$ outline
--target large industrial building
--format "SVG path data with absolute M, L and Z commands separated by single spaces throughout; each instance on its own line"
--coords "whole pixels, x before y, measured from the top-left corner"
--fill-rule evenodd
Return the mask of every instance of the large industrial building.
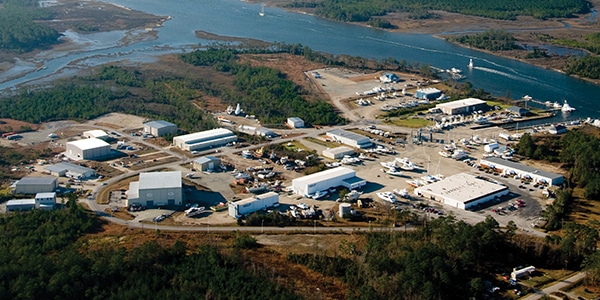
M 135 204 L 150 207 L 172 205 L 182 205 L 183 200 L 181 172 L 179 171 L 173 171 L 169 172 L 163 172 L 141 173 L 139 177 L 139 181 L 131 182 L 129 186 L 127 206 L 133 205 Z
M 466 115 L 481 110 L 487 110 L 488 106 L 484 100 L 473 98 L 468 98 L 460 100 L 438 104 L 437 103 L 436 108 L 440 109 L 444 114 L 451 115 Z
M 330 139 L 337 142 L 342 143 L 349 146 L 361 149 L 366 148 L 373 146 L 373 144 L 369 138 L 365 136 L 352 132 L 340 129 L 334 129 L 326 132 L 326 136 Z
M 467 210 L 475 207 L 480 204 L 496 199 L 509 193 L 508 187 L 487 181 L 471 174 L 465 173 L 461 173 L 448 177 L 443 180 L 417 188 L 415 190 L 415 194 L 420 195 L 430 200 L 437 201 L 450 206 Z
M 496 157 L 488 157 L 480 160 L 480 165 L 485 167 L 494 168 L 499 172 L 508 175 L 518 176 L 519 178 L 530 179 L 534 182 L 547 184 L 556 186 L 561 185 L 564 181 L 564 176 L 557 174 L 541 170 L 516 162 L 511 161 Z
M 279 195 L 274 192 L 269 192 L 267 193 L 253 196 L 249 198 L 235 202 L 229 202 L 228 209 L 229 215 L 236 218 L 250 214 L 254 212 L 276 206 L 279 202 Z
M 419 99 L 428 100 L 434 100 L 441 96 L 442 95 L 442 91 L 438 89 L 434 88 L 426 88 L 422 89 L 418 89 L 415 94 L 415 97 Z
M 83 137 L 90 138 L 95 138 L 100 139 L 105 141 L 109 139 L 110 138 L 109 136 L 105 131 L 101 130 L 91 130 L 83 132 Z
M 172 123 L 162 120 L 153 121 L 147 122 L 143 124 L 143 132 L 146 134 L 150 134 L 156 137 L 163 136 L 169 134 L 176 134 L 178 129 L 176 125 Z
M 100 139 L 94 138 L 88 138 L 90 139 L 85 139 L 69 142 L 66 143 L 66 151 L 65 155 L 69 158 L 73 160 L 94 160 L 104 158 L 110 155 L 110 144 Z
M 17 181 L 14 185 L 16 195 L 17 194 L 32 194 L 50 192 L 54 192 L 58 186 L 57 178 L 53 177 L 25 177 Z
M 293 192 L 298 195 L 311 195 L 319 191 L 323 191 L 341 186 L 345 187 L 351 190 L 360 188 L 366 184 L 366 181 L 356 176 L 356 171 L 345 167 L 339 167 L 305 176 L 292 180 L 292 184 Z
M 53 165 L 45 167 L 45 169 L 49 174 L 54 176 L 61 177 L 65 176 L 71 178 L 80 179 L 85 179 L 90 178 L 95 176 L 96 174 L 95 170 L 90 168 L 66 162 L 63 162 Z
M 219 158 L 212 156 L 203 156 L 193 161 L 193 169 L 197 171 L 210 171 L 221 170 L 221 161 Z
M 349 155 L 353 155 L 355 150 L 351 148 L 346 146 L 339 146 L 341 147 L 329 148 L 325 149 L 322 153 L 324 157 L 326 157 L 332 159 L 342 159 L 344 156 Z
M 191 151 L 204 149 L 208 149 L 221 146 L 237 141 L 237 137 L 232 131 L 223 128 L 214 129 L 175 137 L 174 137 L 173 141 L 174 145 L 178 147 L 183 150 Z

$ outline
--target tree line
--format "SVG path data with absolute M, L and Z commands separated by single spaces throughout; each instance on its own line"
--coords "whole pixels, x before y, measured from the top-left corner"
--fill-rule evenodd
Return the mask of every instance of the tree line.
M 19 52 L 25 52 L 30 51 L 36 48 L 40 48 L 57 43 L 61 33 L 48 26 L 37 23 L 36 20 L 46 20 L 52 17 L 51 13 L 45 9 L 37 7 L 37 1 L 6 0 L 1 2 L 3 5 L 0 9 L 0 50 Z
M 481 33 L 468 35 L 454 36 L 447 37 L 449 41 L 458 43 L 472 47 L 492 51 L 501 51 L 508 50 L 521 49 L 523 48 L 516 44 L 516 40 L 512 34 L 502 30 L 492 29 Z
M 252 272 L 247 270 L 237 248 L 253 246 L 252 240 L 242 236 L 236 239 L 236 247 L 231 254 L 224 253 L 214 246 L 190 247 L 183 241 L 165 243 L 158 232 L 155 238 L 129 249 L 117 244 L 103 242 L 91 243 L 81 237 L 99 231 L 100 221 L 76 205 L 76 197 L 70 197 L 66 209 L 51 211 L 36 210 L 0 216 L 0 226 L 3 236 L 0 246 L 0 298 L 5 299 L 219 299 L 299 299 L 297 295 L 279 284 L 271 282 L 260 270 Z
M 416 11 L 431 10 L 438 10 L 497 19 L 513 20 L 518 16 L 530 16 L 541 19 L 554 18 L 570 18 L 577 14 L 584 14 L 590 12 L 590 4 L 584 0 L 568 0 L 564 1 L 556 0 L 547 1 L 539 0 L 517 1 L 494 0 L 488 1 L 466 0 L 350 0 L 325 0 L 323 1 L 295 1 L 289 4 L 290 7 L 313 7 L 316 14 L 323 17 L 348 22 L 367 22 L 370 18 L 382 16 L 391 12 L 407 12 L 412 13 Z
M 588 226 L 571 224 L 565 237 L 553 236 L 544 240 L 516 234 L 514 223 L 503 230 L 491 216 L 484 221 L 474 225 L 470 225 L 451 216 L 431 220 L 417 230 L 408 232 L 380 232 L 375 230 L 366 234 L 366 246 L 350 242 L 343 243 L 335 255 L 315 254 L 309 255 L 289 253 L 286 258 L 293 262 L 300 263 L 327 276 L 335 276 L 347 283 L 349 288 L 348 299 L 457 299 L 482 298 L 490 286 L 504 286 L 496 277 L 498 273 L 510 273 L 513 267 L 520 265 L 534 265 L 538 268 L 558 268 L 579 269 L 581 263 L 595 252 L 595 244 L 598 240 L 598 230 Z

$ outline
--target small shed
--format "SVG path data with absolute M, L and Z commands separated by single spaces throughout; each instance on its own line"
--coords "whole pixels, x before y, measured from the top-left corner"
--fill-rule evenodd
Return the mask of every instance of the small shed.
M 100 139 L 105 141 L 109 139 L 109 136 L 105 131 L 101 130 L 90 130 L 89 131 L 85 131 L 82 135 L 87 138 L 92 139 L 90 138 L 95 138 Z
M 221 162 L 219 158 L 212 156 L 203 156 L 193 161 L 193 169 L 197 171 L 211 171 L 216 170 L 221 166 Z
M 323 150 L 322 155 L 327 158 L 334 159 L 341 159 L 345 156 L 348 155 L 353 155 L 355 151 L 351 148 L 346 146 L 339 146 L 341 147 L 329 148 Z
M 292 128 L 304 128 L 305 125 L 303 120 L 297 117 L 291 117 L 287 119 L 287 124 Z

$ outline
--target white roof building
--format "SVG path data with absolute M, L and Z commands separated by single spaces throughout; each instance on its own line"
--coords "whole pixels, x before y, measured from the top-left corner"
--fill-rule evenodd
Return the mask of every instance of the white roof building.
M 467 99 L 458 100 L 450 102 L 442 103 L 436 105 L 436 108 L 439 108 L 444 113 L 450 115 L 469 114 L 476 111 L 481 110 L 487 109 L 488 105 L 487 105 L 486 101 L 480 99 L 474 98 L 465 98 Z
M 134 203 L 149 207 L 157 206 L 176 205 L 182 205 L 183 198 L 181 172 L 179 171 L 171 171 L 169 172 L 161 172 L 141 173 L 139 177 L 139 181 L 130 183 L 129 187 L 127 204 L 128 206 Z
M 173 141 L 174 145 L 178 147 L 183 150 L 191 151 L 203 149 L 208 149 L 225 145 L 229 143 L 237 141 L 237 136 L 231 131 L 227 129 L 223 128 L 214 129 L 175 137 L 174 137 Z
M 157 121 L 152 121 L 144 123 L 143 125 L 143 129 L 144 133 L 149 134 L 150 134 L 156 137 L 161 136 L 168 134 L 173 134 L 177 133 L 177 127 L 175 124 L 162 120 L 155 120 Z
M 339 146 L 341 147 L 329 148 L 325 149 L 322 153 L 324 157 L 326 157 L 332 159 L 340 159 L 344 157 L 346 155 L 353 155 L 355 150 L 351 148 L 346 146 Z
M 302 195 L 311 195 L 319 191 L 323 191 L 332 188 L 342 186 L 351 190 L 360 188 L 366 184 L 366 180 L 356 177 L 356 171 L 346 167 L 338 167 L 335 168 L 316 173 L 298 178 L 292 180 L 292 187 L 295 194 Z
M 508 187 L 484 180 L 474 175 L 466 173 L 461 173 L 447 177 L 440 181 L 420 187 L 415 189 L 415 194 L 420 195 L 428 199 L 440 202 L 446 205 L 463 209 L 470 209 L 480 204 L 493 200 L 509 193 Z
M 85 139 L 69 142 L 66 143 L 66 151 L 65 155 L 69 158 L 73 160 L 92 160 L 102 158 L 108 156 L 110 153 L 110 144 L 100 139 L 94 138 L 88 138 L 90 139 Z
M 345 144 L 349 146 L 361 149 L 371 147 L 373 144 L 369 138 L 363 135 L 348 131 L 340 129 L 332 129 L 334 130 L 327 131 L 326 135 L 331 139 L 337 142 Z
M 92 177 L 96 175 L 96 173 L 94 169 L 89 168 L 75 164 L 70 163 L 66 162 L 62 162 L 54 165 L 49 166 L 45 167 L 45 170 L 52 175 L 60 177 L 63 176 L 79 179 L 84 179 Z
M 105 131 L 101 130 L 91 130 L 87 131 L 84 131 L 82 135 L 87 138 L 95 138 L 103 140 L 105 140 L 109 139 L 109 137 L 107 133 Z
M 302 128 L 305 126 L 304 122 L 301 118 L 295 117 L 291 117 L 287 119 L 287 125 L 293 128 Z
M 247 215 L 260 210 L 275 206 L 279 201 L 279 194 L 275 192 L 270 192 L 258 195 L 235 202 L 229 202 L 228 207 L 228 211 L 230 216 L 236 218 Z
M 561 185 L 564 181 L 564 176 L 562 175 L 549 172 L 528 166 L 521 163 L 511 161 L 496 157 L 488 157 L 480 160 L 480 165 L 493 168 L 504 174 L 511 175 L 515 175 L 521 178 L 528 178 L 537 183 L 542 183 L 556 186 Z

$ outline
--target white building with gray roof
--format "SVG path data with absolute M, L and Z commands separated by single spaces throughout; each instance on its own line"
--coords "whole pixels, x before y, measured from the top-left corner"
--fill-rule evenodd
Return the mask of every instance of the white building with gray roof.
M 57 179 L 56 177 L 51 177 L 47 176 L 43 177 L 35 177 L 25 177 L 21 179 L 14 184 L 15 192 L 17 194 L 32 194 L 48 192 L 54 192 L 58 186 Z
M 139 181 L 131 182 L 129 186 L 127 202 L 127 207 L 135 203 L 144 206 L 150 207 L 171 205 L 182 205 L 183 201 L 182 184 L 181 171 L 172 171 L 168 172 L 140 173 Z
M 173 144 L 183 150 L 191 151 L 198 150 L 209 149 L 215 147 L 219 147 L 237 141 L 237 136 L 230 130 L 223 128 L 215 129 L 184 135 L 174 137 Z
M 153 121 L 147 122 L 143 124 L 143 130 L 145 134 L 150 134 L 156 137 L 162 136 L 168 134 L 176 134 L 178 129 L 176 125 L 172 123 L 162 120 Z
M 564 181 L 564 176 L 559 174 L 549 172 L 525 165 L 526 164 L 519 163 L 496 157 L 488 157 L 480 160 L 480 165 L 483 166 L 495 169 L 499 172 L 511 176 L 516 176 L 520 178 L 529 179 L 536 183 L 542 183 L 556 186 L 561 185 Z
M 62 162 L 49 166 L 45 167 L 45 170 L 51 175 L 59 177 L 63 177 L 64 176 L 77 179 L 85 179 L 96 176 L 96 173 L 94 169 L 89 168 L 75 164 L 66 162 Z
M 363 135 L 348 131 L 340 129 L 334 129 L 326 132 L 326 136 L 330 139 L 337 142 L 353 147 L 361 149 L 368 148 L 374 145 L 369 138 Z
M 427 199 L 439 202 L 446 205 L 467 210 L 475 207 L 479 205 L 499 198 L 509 193 L 508 187 L 485 180 L 477 176 L 467 173 L 461 173 L 447 177 L 440 181 L 420 187 L 415 189 L 415 194 L 425 197 Z

